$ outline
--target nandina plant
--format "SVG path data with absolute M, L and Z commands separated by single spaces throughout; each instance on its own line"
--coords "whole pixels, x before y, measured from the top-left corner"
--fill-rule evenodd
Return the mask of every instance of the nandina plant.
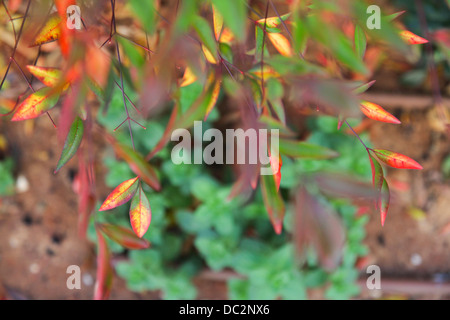
M 401 126 L 400 121 L 381 106 L 362 99 L 360 95 L 370 88 L 377 80 L 371 78 L 384 50 L 395 50 L 406 53 L 409 45 L 423 44 L 428 41 L 405 29 L 399 20 L 400 13 L 386 14 L 368 10 L 369 4 L 362 1 L 346 1 L 254 0 L 200 0 L 164 1 L 155 0 L 95 1 L 56 0 L 52 1 L 2 1 L 5 25 L 14 34 L 14 43 L 0 85 L 1 92 L 7 92 L 8 75 L 13 69 L 23 80 L 24 92 L 13 99 L 2 96 L 2 104 L 8 111 L 1 115 L 17 122 L 45 116 L 49 118 L 62 142 L 59 161 L 55 165 L 55 174 L 64 169 L 64 165 L 77 155 L 79 165 L 76 188 L 79 201 L 79 233 L 85 235 L 89 217 L 129 204 L 130 229 L 119 226 L 97 223 L 98 249 L 98 268 L 95 299 L 108 298 L 112 279 L 110 255 L 105 236 L 129 249 L 148 248 L 149 242 L 142 239 L 151 224 L 151 202 L 143 191 L 144 183 L 158 192 L 162 187 L 154 156 L 170 143 L 172 133 L 175 129 L 192 127 L 195 121 L 207 119 L 213 109 L 225 101 L 234 108 L 220 108 L 221 119 L 234 116 L 234 127 L 279 130 L 279 156 L 268 154 L 274 175 L 260 175 L 260 163 L 236 166 L 236 181 L 229 197 L 249 195 L 260 187 L 268 216 L 276 234 L 282 233 L 287 197 L 280 192 L 282 157 L 322 160 L 338 156 L 333 150 L 303 141 L 302 130 L 291 117 L 331 115 L 339 119 L 338 128 L 345 124 L 366 150 L 372 170 L 372 186 L 368 187 L 355 180 L 332 174 L 320 174 L 301 182 L 291 199 L 296 206 L 295 242 L 299 253 L 312 244 L 323 256 L 322 263 L 332 269 L 338 261 L 324 249 L 317 226 L 335 228 L 331 240 L 338 248 L 344 237 L 337 217 L 313 197 L 312 184 L 326 193 L 370 200 L 381 215 L 381 225 L 385 224 L 389 203 L 389 187 L 381 164 L 401 169 L 423 169 L 415 160 L 394 151 L 368 147 L 347 119 L 365 117 Z M 97 199 L 95 192 L 94 154 L 92 137 L 93 129 L 100 133 L 112 147 L 118 157 L 126 161 L 136 176 L 119 184 L 105 199 Z M 144 154 L 137 153 L 133 135 L 134 130 L 149 130 L 139 123 L 139 119 L 156 118 L 165 112 L 171 113 L 163 136 L 155 148 Z M 116 131 L 126 126 L 129 136 L 128 144 L 121 141 L 95 121 L 99 105 L 108 107 L 113 90 L 120 90 L 123 103 L 123 117 L 117 119 Z M 181 103 L 181 91 L 188 92 L 192 83 L 201 83 L 203 91 L 195 93 L 188 107 Z M 19 45 L 32 47 L 37 57 L 32 62 L 20 57 Z M 58 55 L 51 65 L 42 64 L 43 57 L 50 54 Z M 95 212 L 96 200 L 102 201 L 99 211 Z

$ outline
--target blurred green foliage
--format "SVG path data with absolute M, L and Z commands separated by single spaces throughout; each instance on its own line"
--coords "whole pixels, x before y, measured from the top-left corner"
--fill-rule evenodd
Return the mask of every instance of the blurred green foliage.
M 288 207 L 283 233 L 277 236 L 274 232 L 262 200 L 259 188 L 250 204 L 239 197 L 229 200 L 232 181 L 220 181 L 213 176 L 215 168 L 202 165 L 176 165 L 170 160 L 170 145 L 155 156 L 154 162 L 159 164 L 162 191 L 158 193 L 145 186 L 144 190 L 149 199 L 152 212 L 152 222 L 144 238 L 152 242 L 149 249 L 128 252 L 128 259 L 116 265 L 117 274 L 125 279 L 129 288 L 136 291 L 161 290 L 164 299 L 193 299 L 198 295 L 192 280 L 198 273 L 206 268 L 216 271 L 233 270 L 241 276 L 228 280 L 228 294 L 231 299 L 306 299 L 308 288 L 326 287 L 326 299 L 346 299 L 359 293 L 356 283 L 359 271 L 354 267 L 357 257 L 367 254 L 367 248 L 362 244 L 365 234 L 364 226 L 368 216 L 355 217 L 356 208 L 347 200 L 328 199 L 329 203 L 340 216 L 346 229 L 346 240 L 341 263 L 336 270 L 329 272 L 321 268 L 314 250 L 309 249 L 303 266 L 298 263 L 291 239 L 293 208 Z M 370 166 L 363 147 L 355 143 L 354 138 L 337 129 L 337 120 L 332 117 L 309 118 L 308 125 L 312 133 L 308 141 L 336 150 L 342 156 L 329 160 L 294 160 L 283 157 L 281 188 L 284 195 L 294 191 L 304 175 L 322 170 L 331 169 L 364 177 L 370 182 Z M 142 122 L 147 129 L 133 128 L 136 147 L 142 154 L 152 149 L 162 135 L 168 119 L 165 115 L 159 119 Z M 109 171 L 105 178 L 106 184 L 112 188 L 134 175 L 125 162 L 116 159 L 110 149 L 103 160 Z M 115 90 L 107 113 L 99 112 L 98 121 L 111 131 L 115 128 L 123 111 L 120 90 Z M 96 213 L 95 219 L 100 222 L 107 222 L 130 227 L 126 205 L 109 212 Z M 129 139 L 127 130 L 121 129 L 115 133 L 119 141 Z M 124 253 L 124 249 L 110 240 L 111 249 L 115 254 Z M 210 127 L 218 115 L 214 110 L 203 128 Z M 186 92 L 181 97 L 181 104 L 188 104 L 192 97 Z M 88 233 L 91 239 L 96 239 L 93 222 Z M 226 166 L 220 170 L 230 171 Z
M 13 171 L 14 163 L 12 158 L 7 158 L 1 161 L 0 162 L 0 196 L 8 196 L 13 194 L 14 192 L 14 187 L 15 181 L 13 175 Z
M 428 30 L 432 35 L 436 30 L 450 29 L 450 5 L 444 1 L 438 0 L 422 0 Z M 394 0 L 393 3 L 398 10 L 406 10 L 406 12 L 399 18 L 407 29 L 418 35 L 424 37 L 424 31 L 420 23 L 420 17 L 416 1 L 404 0 Z M 426 81 L 428 72 L 426 50 L 426 46 L 417 46 L 413 48 L 421 53 L 414 69 L 404 73 L 401 77 L 404 84 L 417 87 L 421 85 Z M 437 66 L 442 72 L 444 78 L 448 81 L 450 80 L 450 47 L 442 45 L 433 40 L 433 57 Z

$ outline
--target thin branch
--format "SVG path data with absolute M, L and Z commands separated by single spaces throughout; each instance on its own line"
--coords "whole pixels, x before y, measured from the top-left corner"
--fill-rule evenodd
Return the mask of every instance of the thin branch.
M 8 15 L 9 19 L 9 20 L 11 23 L 14 35 L 14 38 L 16 42 L 17 40 L 17 36 L 15 26 L 13 22 L 13 20 L 5 3 L 4 0 L 2 0 L 2 3 L 7 15 Z
M 348 122 L 346 119 L 344 121 L 349 128 L 354 134 L 358 139 L 363 146 L 365 147 L 366 151 L 370 150 L 362 140 L 360 137 L 353 128 Z
M 135 146 L 131 127 L 131 123 L 130 118 L 131 120 L 126 102 L 126 100 L 124 88 L 123 76 L 122 69 L 122 65 L 121 61 L 120 54 L 119 46 L 117 41 L 115 41 L 117 54 L 119 65 L 119 72 L 121 84 L 122 98 L 123 96 L 123 102 L 127 117 L 126 121 L 128 121 L 128 124 L 133 150 L 135 150 Z
M 20 37 L 21 37 L 23 29 L 26 19 L 31 4 L 31 0 L 29 0 L 27 4 L 27 5 L 23 20 L 22 21 L 19 32 L 17 35 L 11 56 L 10 55 L 10 60 L 7 67 L 6 71 L 2 80 L 0 84 L 0 90 L 2 89 L 3 85 L 8 74 L 12 63 L 12 59 L 13 59 L 17 50 L 18 45 Z
M 117 86 L 122 92 L 123 94 L 124 92 L 125 96 L 130 103 L 136 111 L 140 114 L 141 114 L 141 112 L 132 101 L 129 97 L 124 91 L 120 85 L 115 79 L 114 81 Z

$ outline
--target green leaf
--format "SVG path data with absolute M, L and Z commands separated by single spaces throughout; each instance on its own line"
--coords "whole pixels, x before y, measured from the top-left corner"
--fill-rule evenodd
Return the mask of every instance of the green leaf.
M 247 1 L 237 0 L 226 0 L 228 1 L 220 0 L 211 0 L 214 6 L 220 13 L 223 17 L 225 25 L 229 27 L 232 32 L 238 40 L 244 40 L 246 36 L 246 28 L 247 18 L 246 16 L 247 12 L 245 2 Z
M 275 176 L 271 175 L 261 175 L 261 189 L 265 206 L 268 213 L 274 229 L 277 234 L 281 234 L 285 212 L 285 205 L 276 185 Z
M 154 0 L 141 1 L 143 0 L 130 0 L 129 3 L 133 11 L 136 15 L 142 24 L 145 31 L 151 34 L 155 31 L 155 15 Z
M 193 25 L 201 41 L 206 47 L 214 57 L 217 62 L 218 58 L 216 43 L 211 27 L 204 17 L 196 16 Z
M 284 139 L 280 139 L 279 144 L 280 153 L 291 157 L 305 159 L 327 159 L 337 157 L 339 154 L 335 151 L 328 148 L 306 142 Z
M 363 29 L 358 25 L 355 26 L 354 37 L 354 45 L 356 54 L 362 59 L 363 59 L 366 50 L 367 42 L 365 34 Z
M 83 122 L 81 118 L 77 117 L 73 122 L 70 128 L 64 144 L 63 150 L 54 173 L 57 173 L 76 153 L 81 143 L 83 136 L 84 130 L 84 126 Z

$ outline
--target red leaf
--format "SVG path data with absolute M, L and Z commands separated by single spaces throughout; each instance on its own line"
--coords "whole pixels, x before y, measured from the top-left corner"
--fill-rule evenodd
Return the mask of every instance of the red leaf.
M 147 198 L 141 187 L 139 188 L 132 200 L 129 213 L 131 225 L 136 234 L 140 239 L 145 234 L 149 227 L 151 220 L 151 211 L 149 203 Z
M 112 209 L 121 205 L 127 202 L 132 198 L 136 191 L 138 186 L 138 177 L 133 178 L 123 182 L 118 186 L 109 194 L 107 198 L 100 207 L 99 211 L 103 211 Z
M 425 39 L 407 30 L 404 30 L 400 32 L 400 37 L 407 43 L 411 45 L 417 44 L 421 44 L 428 43 L 428 40 Z
M 51 88 L 42 88 L 35 92 L 30 95 L 18 106 L 17 110 L 11 120 L 12 121 L 19 121 L 36 118 L 41 115 L 55 106 L 59 98 L 59 94 Z
M 147 240 L 137 237 L 134 232 L 124 227 L 110 224 L 98 224 L 97 227 L 106 235 L 112 240 L 116 242 L 126 248 L 131 249 L 143 249 L 147 248 L 151 245 Z
M 96 228 L 97 239 L 98 243 L 97 262 L 97 268 L 96 281 L 94 291 L 94 300 L 104 300 L 108 299 L 111 290 L 113 278 L 113 270 L 111 264 L 111 255 L 105 239 L 100 231 Z
M 362 101 L 360 106 L 361 110 L 367 117 L 372 119 L 375 120 L 388 123 L 400 124 L 401 122 L 395 117 L 380 106 L 374 103 L 369 102 L 365 101 Z
M 392 167 L 402 169 L 416 169 L 420 170 L 424 168 L 418 163 L 414 160 L 402 154 L 387 150 L 377 149 L 370 149 L 376 155 L 379 160 Z

